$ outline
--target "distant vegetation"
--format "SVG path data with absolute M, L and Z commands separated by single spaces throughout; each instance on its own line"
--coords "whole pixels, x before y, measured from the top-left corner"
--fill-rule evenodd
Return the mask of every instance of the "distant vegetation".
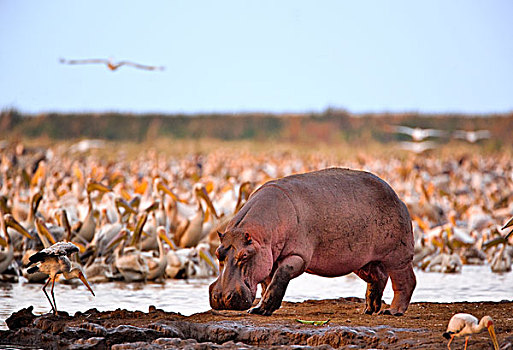
M 442 129 L 451 132 L 457 130 L 476 130 L 485 129 L 491 132 L 492 138 L 486 141 L 492 149 L 496 149 L 513 143 L 511 135 L 513 128 L 513 113 L 489 115 L 438 114 L 432 115 L 413 113 L 369 114 L 352 114 L 343 110 L 328 109 L 322 113 L 292 114 L 263 114 L 255 113 L 233 114 L 204 114 L 184 115 L 97 113 L 64 114 L 54 113 L 31 115 L 24 115 L 15 110 L 2 111 L 0 115 L 0 139 L 21 139 L 46 138 L 52 140 L 62 140 L 88 138 L 97 138 L 114 141 L 124 141 L 143 142 L 160 138 L 183 139 L 195 139 L 202 138 L 232 140 L 282 141 L 296 143 L 322 142 L 328 144 L 342 143 L 356 144 L 372 141 L 383 143 L 409 140 L 408 136 L 388 132 L 387 125 L 403 125 L 414 127 Z M 441 139 L 442 144 L 450 141 Z

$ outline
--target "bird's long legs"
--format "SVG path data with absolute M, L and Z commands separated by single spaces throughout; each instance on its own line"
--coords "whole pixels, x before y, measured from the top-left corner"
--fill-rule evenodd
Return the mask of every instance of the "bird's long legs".
M 46 288 L 52 278 L 50 277 L 49 277 L 46 282 L 42 289 L 51 305 L 53 313 L 56 314 L 56 308 L 52 302 L 46 291 Z M 53 284 L 52 286 L 52 297 L 53 295 Z
M 467 348 L 468 341 L 469 339 L 469 337 L 468 335 L 465 339 L 465 345 L 464 350 L 468 349 Z
M 451 335 L 451 337 L 447 345 L 448 349 L 451 350 L 450 345 L 454 338 L 454 335 Z
M 56 303 L 54 295 L 54 286 L 55 280 L 56 278 L 54 277 L 52 281 L 51 295 L 52 295 L 54 308 L 54 314 L 57 315 L 57 310 Z

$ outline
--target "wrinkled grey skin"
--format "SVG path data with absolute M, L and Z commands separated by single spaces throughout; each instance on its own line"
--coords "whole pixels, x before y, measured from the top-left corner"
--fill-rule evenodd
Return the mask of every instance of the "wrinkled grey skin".
M 221 275 L 209 286 L 211 308 L 242 310 L 250 308 L 254 301 L 258 283 L 263 286 L 261 302 L 248 312 L 257 314 L 270 315 L 279 308 L 290 280 L 305 272 L 328 277 L 342 276 L 354 272 L 368 284 L 366 296 L 366 313 L 370 314 L 381 311 L 381 298 L 389 276 L 395 293 L 390 308 L 380 312 L 400 316 L 407 310 L 416 282 L 412 266 L 414 247 L 411 220 L 407 208 L 388 184 L 373 174 L 348 169 L 332 168 L 314 172 L 291 176 L 268 182 L 251 195 L 250 199 L 230 222 L 224 233 L 219 233 L 221 244 L 216 252 L 222 267 Z

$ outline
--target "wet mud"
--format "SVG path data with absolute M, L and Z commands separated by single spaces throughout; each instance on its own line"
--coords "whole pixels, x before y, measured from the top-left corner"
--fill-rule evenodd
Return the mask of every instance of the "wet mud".
M 284 302 L 281 308 L 270 317 L 253 315 L 238 311 L 209 311 L 188 316 L 161 310 L 151 306 L 147 312 L 120 310 L 100 312 L 95 309 L 70 315 L 62 311 L 56 316 L 51 314 L 34 315 L 30 307 L 14 313 L 6 320 L 9 330 L 0 331 L 0 344 L 21 347 L 88 349 L 234 349 L 255 349 L 259 348 L 274 349 L 290 348 L 349 349 L 375 348 L 384 349 L 446 349 L 447 340 L 442 337 L 450 317 L 457 312 L 468 312 L 479 318 L 487 314 L 493 318 L 501 349 L 513 349 L 513 301 L 458 303 L 412 303 L 404 316 L 374 315 L 363 314 L 365 306 L 363 300 L 358 298 L 341 298 L 324 300 L 310 300 L 299 303 Z M 492 345 L 487 331 L 470 337 L 469 349 L 489 349 Z M 455 349 L 463 347 L 465 338 L 456 338 L 451 346 Z M 297 319 L 311 321 L 330 321 L 322 325 L 299 323 Z

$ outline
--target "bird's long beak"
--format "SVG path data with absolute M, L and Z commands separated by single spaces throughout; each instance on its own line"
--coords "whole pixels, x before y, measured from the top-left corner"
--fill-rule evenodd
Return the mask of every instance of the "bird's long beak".
M 172 250 L 176 250 L 177 248 L 175 244 L 170 239 L 165 232 L 159 232 L 159 237 L 163 240 L 170 246 Z
M 209 264 L 216 272 L 219 271 L 219 268 L 215 262 L 214 258 L 212 257 L 210 253 L 207 252 L 202 249 L 199 249 L 199 256 Z
M 126 212 L 133 214 L 137 214 L 137 211 L 123 198 L 117 197 L 115 200 L 115 202 L 116 206 L 124 208 Z
M 36 218 L 36 228 L 40 234 L 47 238 L 50 242 L 52 245 L 56 243 L 56 240 L 55 239 L 46 226 L 42 219 L 38 218 Z
M 513 226 L 513 218 L 512 218 L 501 228 L 503 229 Z
M 186 203 L 186 201 L 178 198 L 178 197 L 170 188 L 166 186 L 163 182 L 159 181 L 157 185 L 157 189 L 164 192 L 170 196 L 173 200 L 177 202 Z
M 94 296 L 95 296 L 94 292 L 88 282 L 85 276 L 82 272 L 79 272 L 79 278 L 83 283 L 89 290 L 92 294 Z
M 201 189 L 198 189 L 198 195 L 202 197 L 205 201 L 208 207 L 212 214 L 215 218 L 219 218 L 219 217 L 212 202 L 211 201 L 207 191 L 205 187 L 202 186 Z
M 30 239 L 34 239 L 33 238 L 27 230 L 10 214 L 6 214 L 4 217 L 5 222 L 7 226 L 12 228 L 14 229 L 26 237 Z
M 8 247 L 8 243 L 7 240 L 1 237 L 0 238 L 0 245 L 6 248 Z
M 107 245 L 107 249 L 109 250 L 111 249 L 124 239 L 126 238 L 127 234 L 128 233 L 124 230 L 121 230 Z
M 98 182 L 92 181 L 87 184 L 87 192 L 90 193 L 94 190 L 96 190 L 105 193 L 113 191 L 109 187 Z
M 134 246 L 139 242 L 143 229 L 148 217 L 148 213 L 147 212 L 143 212 L 136 224 L 136 226 L 133 232 L 133 234 L 132 239 L 130 245 Z
M 499 350 L 499 346 L 495 331 L 493 325 L 490 325 L 488 328 L 489 333 L 492 340 L 493 345 L 495 350 Z

